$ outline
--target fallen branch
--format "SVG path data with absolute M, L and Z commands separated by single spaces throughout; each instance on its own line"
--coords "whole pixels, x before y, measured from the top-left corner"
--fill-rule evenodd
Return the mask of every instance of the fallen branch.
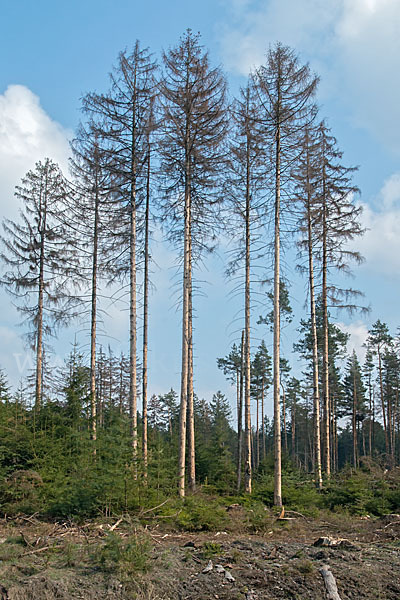
M 153 516 L 141 517 L 139 518 L 150 519 L 155 519 L 153 518 L 161 519 L 165 519 L 172 518 L 177 516 L 181 513 L 181 509 L 175 513 L 171 515 L 161 515 Z
M 112 531 L 114 531 L 122 521 L 123 521 L 124 517 L 120 517 L 122 518 L 118 519 L 114 525 L 110 526 L 109 530 Z
M 165 501 L 158 505 L 152 508 L 146 510 L 139 513 L 139 518 L 143 515 L 153 511 L 157 509 L 166 504 L 169 500 L 170 499 L 166 499 Z
M 309 521 L 309 519 L 304 515 L 303 514 L 296 511 L 291 510 L 287 510 L 286 513 L 289 514 L 297 515 L 297 516 L 301 517 L 307 521 Z
M 23 520 L 27 521 L 33 524 L 36 524 L 37 522 L 36 515 L 40 514 L 38 513 L 40 512 L 36 512 L 29 516 L 17 515 L 15 518 L 15 520 L 19 518 Z
M 383 529 L 379 529 L 376 531 L 381 531 L 385 530 L 390 527 L 392 527 L 396 525 L 400 525 L 400 521 L 396 520 L 398 521 L 393 521 L 384 526 Z
M 42 552 L 50 549 L 54 547 L 55 546 L 47 546 L 45 547 L 44 547 L 27 552 L 21 555 L 21 556 L 25 556 L 33 554 Z
M 340 596 L 339 596 L 335 579 L 328 565 L 324 565 L 320 568 L 320 572 L 323 578 L 327 594 L 327 600 L 341 600 Z

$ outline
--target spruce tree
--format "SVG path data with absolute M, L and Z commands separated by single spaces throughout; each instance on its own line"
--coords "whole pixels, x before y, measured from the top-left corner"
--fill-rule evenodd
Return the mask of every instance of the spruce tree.
M 5 265 L 5 271 L 2 276 L 0 282 L 14 299 L 18 310 L 24 317 L 30 329 L 27 337 L 36 353 L 35 380 L 35 405 L 37 412 L 42 405 L 43 387 L 43 366 L 44 344 L 46 337 L 53 335 L 59 326 L 68 322 L 75 313 L 76 299 L 71 293 L 71 284 L 74 271 L 74 250 L 69 244 L 64 220 L 66 189 L 65 180 L 57 164 L 48 159 L 43 162 L 36 162 L 35 169 L 28 172 L 14 193 L 21 203 L 20 220 L 15 222 L 5 219 L 3 223 L 4 233 L 2 237 L 3 249 L 1 257 Z
M 84 99 L 84 109 L 95 125 L 94 130 L 108 154 L 108 168 L 114 184 L 113 195 L 119 202 L 119 208 L 115 220 L 114 242 L 119 251 L 119 261 L 115 268 L 121 279 L 129 287 L 129 345 L 130 379 L 129 404 L 132 451 L 134 464 L 137 460 L 138 439 L 137 422 L 137 393 L 138 383 L 137 360 L 137 292 L 139 212 L 145 193 L 147 147 L 149 123 L 155 89 L 155 71 L 157 66 L 148 50 L 140 48 L 140 44 L 137 40 L 130 54 L 126 51 L 119 53 L 117 65 L 110 76 L 112 89 L 106 94 L 88 94 Z
M 192 323 L 193 300 L 192 294 L 193 262 L 203 251 L 215 231 L 216 223 L 214 210 L 217 206 L 216 186 L 224 160 L 222 142 L 225 136 L 225 81 L 219 68 L 210 68 L 208 55 L 200 45 L 199 37 L 188 30 L 178 45 L 163 54 L 164 72 L 160 86 L 161 121 L 162 125 L 159 147 L 161 158 L 161 170 L 165 178 L 163 216 L 169 224 L 169 238 L 182 247 L 183 273 L 182 312 L 182 354 L 180 406 L 180 449 L 178 475 L 179 496 L 185 496 L 185 468 L 187 425 L 187 410 L 193 416 L 193 379 L 192 358 L 193 354 Z M 195 482 L 194 435 L 189 436 L 189 487 L 194 490 Z M 189 422 L 189 432 L 193 432 L 193 422 Z
M 319 80 L 310 71 L 308 65 L 302 65 L 293 50 L 279 43 L 269 50 L 266 63 L 257 70 L 254 77 L 261 107 L 260 125 L 264 130 L 265 140 L 273 157 L 272 161 L 274 176 L 274 302 L 274 349 L 273 353 L 274 405 L 274 418 L 275 430 L 274 441 L 275 465 L 274 503 L 278 506 L 282 506 L 281 477 L 281 438 L 280 415 L 280 376 L 279 369 L 280 347 L 280 309 L 279 305 L 281 268 L 280 263 L 281 229 L 281 194 L 288 191 L 291 183 L 288 169 L 298 152 L 295 139 L 302 127 L 313 119 L 314 115 L 312 100 Z

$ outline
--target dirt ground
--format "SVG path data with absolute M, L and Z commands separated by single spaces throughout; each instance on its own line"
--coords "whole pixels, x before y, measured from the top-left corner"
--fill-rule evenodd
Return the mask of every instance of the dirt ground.
M 324 565 L 328 566 L 336 582 L 340 599 L 400 600 L 400 515 L 388 515 L 381 519 L 352 518 L 331 514 L 317 520 L 291 513 L 287 520 L 273 519 L 270 529 L 257 533 L 227 531 L 192 533 L 170 531 L 154 522 L 145 528 L 125 519 L 99 523 L 90 522 L 79 526 L 71 523 L 44 523 L 33 517 L 23 516 L 0 523 L 0 600 L 65 600 L 69 599 L 100 600 L 185 600 L 328 599 L 321 570 Z M 144 545 L 135 546 L 136 538 Z M 240 522 L 240 509 L 236 521 Z

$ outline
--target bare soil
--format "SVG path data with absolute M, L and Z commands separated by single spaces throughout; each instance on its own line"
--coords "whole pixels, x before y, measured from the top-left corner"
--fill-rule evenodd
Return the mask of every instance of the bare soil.
M 200 600 L 327 599 L 321 567 L 328 564 L 336 581 L 340 599 L 400 600 L 400 516 L 390 515 L 378 520 L 328 514 L 323 518 L 311 519 L 295 513 L 286 520 L 273 519 L 264 531 L 250 533 L 240 530 L 241 514 L 236 513 L 237 531 L 204 532 L 196 533 L 177 532 L 155 523 L 145 528 L 125 519 L 99 523 L 91 522 L 79 526 L 71 523 L 44 523 L 32 517 L 23 516 L 0 523 L 0 600 L 65 600 L 70 599 L 137 600 Z M 104 546 L 110 538 L 110 529 L 115 543 L 138 539 L 149 541 L 147 561 L 129 563 L 116 552 L 111 555 L 111 564 L 100 561 Z M 314 544 L 322 537 L 320 545 Z

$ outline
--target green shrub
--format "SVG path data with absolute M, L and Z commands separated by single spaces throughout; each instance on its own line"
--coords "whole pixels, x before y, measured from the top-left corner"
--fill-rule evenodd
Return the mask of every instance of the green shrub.
M 221 555 L 223 551 L 222 550 L 221 544 L 213 542 L 205 542 L 202 547 L 202 552 L 203 556 L 205 559 L 209 559 L 213 557 L 213 556 L 217 556 Z
M 148 538 L 143 536 L 134 536 L 127 538 L 123 538 L 111 531 L 107 536 L 105 543 L 97 548 L 93 555 L 93 561 L 96 565 L 101 567 L 104 571 L 117 573 L 121 575 L 125 574 L 130 575 L 137 573 L 148 571 L 151 549 L 151 545 Z
M 303 560 L 298 562 L 296 566 L 298 571 L 302 574 L 305 575 L 309 575 L 315 572 L 315 567 L 311 561 L 306 559 Z
M 203 499 L 201 496 L 187 497 L 184 502 L 181 510 L 177 516 L 176 521 L 177 525 L 182 529 L 189 531 L 210 531 L 221 530 L 228 524 L 229 520 L 225 509 L 216 502 L 210 499 Z

